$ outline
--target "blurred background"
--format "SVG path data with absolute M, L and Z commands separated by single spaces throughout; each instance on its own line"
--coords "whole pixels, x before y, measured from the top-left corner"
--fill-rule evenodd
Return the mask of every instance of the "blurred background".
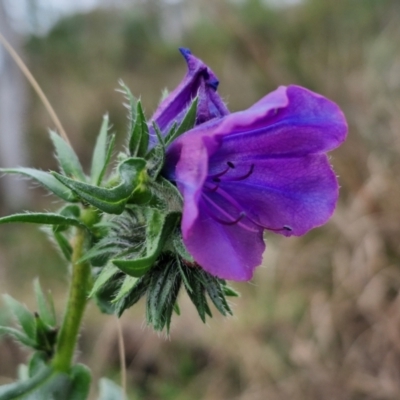
M 342 186 L 337 212 L 328 224 L 300 238 L 284 238 L 268 233 L 264 265 L 258 269 L 252 282 L 234 285 L 243 295 L 233 303 L 235 317 L 227 319 L 217 316 L 203 326 L 187 296 L 181 296 L 182 315 L 174 318 L 170 339 L 154 333 L 144 325 L 144 308 L 141 302 L 122 317 L 130 399 L 139 400 L 226 400 L 388 400 L 400 397 L 400 0 L 163 0 L 0 0 L 0 29 L 23 58 L 52 103 L 84 165 L 88 166 L 91 150 L 104 113 L 108 112 L 122 146 L 127 120 L 122 97 L 116 90 L 120 78 L 143 100 L 148 117 L 155 109 L 163 88 L 173 89 L 186 72 L 186 65 L 176 48 L 185 46 L 211 66 L 220 79 L 220 91 L 231 111 L 244 109 L 279 85 L 293 83 L 308 87 L 338 102 L 348 118 L 350 133 L 347 142 L 330 156 Z M 57 168 L 46 129 L 54 126 L 41 103 L 6 53 L 0 47 L 0 167 L 29 166 L 46 170 Z M 8 293 L 33 308 L 32 279 L 39 275 L 43 286 L 54 294 L 59 311 L 66 297 L 67 267 L 38 228 L 11 224 L 0 228 L 0 293 Z M 89 306 L 81 336 L 79 358 L 94 370 L 95 379 L 105 375 L 119 382 L 120 376 L 115 318 L 101 315 L 94 305 Z M 54 199 L 28 182 L 14 178 L 0 180 L 0 216 L 23 209 L 36 210 L 58 208 Z M 5 337 L 0 341 L 0 384 L 16 377 L 18 363 L 26 361 L 27 353 Z M 7 323 L 9 317 L 0 305 L 0 324 Z

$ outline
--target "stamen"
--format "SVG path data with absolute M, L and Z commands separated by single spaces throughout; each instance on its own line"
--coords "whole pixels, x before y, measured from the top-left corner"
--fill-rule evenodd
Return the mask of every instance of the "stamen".
M 293 228 L 288 225 L 283 225 L 283 227 L 277 228 L 273 228 L 262 224 L 249 217 L 243 210 L 241 205 L 230 195 L 221 188 L 218 192 L 219 195 L 240 212 L 240 215 L 244 215 L 251 223 L 261 228 L 275 232 L 284 231 L 288 232 L 292 232 Z M 208 200 L 212 203 L 214 207 L 219 208 L 214 202 L 209 199 Z M 219 187 L 218 185 L 213 189 L 217 190 Z M 214 218 L 219 222 L 218 218 Z M 243 223 L 241 226 L 245 226 Z M 238 222 L 241 220 L 239 218 Z M 249 230 L 248 227 L 245 228 Z
M 254 169 L 254 164 L 251 164 L 251 166 L 249 170 L 245 175 L 238 177 L 232 177 L 228 179 L 231 181 L 240 181 L 248 178 L 253 173 Z
M 225 221 L 209 213 L 210 216 L 218 222 L 224 225 L 233 225 L 237 224 L 240 220 L 244 218 L 246 215 L 243 211 L 235 220 L 231 221 Z
M 219 173 L 212 175 L 208 176 L 215 182 L 220 182 L 219 178 L 224 175 L 231 169 L 235 168 L 235 166 L 232 162 L 228 161 L 227 163 L 228 167 L 226 169 Z
M 209 203 L 208 212 L 211 218 L 220 223 L 224 225 L 231 225 L 238 224 L 243 228 L 251 232 L 258 232 L 254 228 L 250 227 L 240 221 L 245 217 L 246 217 L 246 213 L 242 211 L 240 212 L 238 217 L 236 218 L 235 218 L 219 206 L 212 200 L 207 196 L 203 196 L 207 203 Z M 228 221 L 224 220 L 216 216 L 215 215 L 211 210 L 212 209 L 218 211 L 220 214 L 227 218 L 232 220 Z
M 226 169 L 221 172 L 214 175 L 210 175 L 209 178 L 213 179 L 214 181 L 220 177 L 226 174 L 230 169 L 229 165 Z
M 217 182 L 217 184 L 215 186 L 210 188 L 208 184 L 207 186 L 207 181 L 204 187 L 207 191 L 212 192 L 216 192 L 218 190 L 219 186 L 219 182 Z

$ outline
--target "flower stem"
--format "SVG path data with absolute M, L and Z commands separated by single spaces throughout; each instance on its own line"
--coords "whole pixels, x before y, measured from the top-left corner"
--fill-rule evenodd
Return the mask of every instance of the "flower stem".
M 72 275 L 67 306 L 62 325 L 58 337 L 55 354 L 53 361 L 53 367 L 57 370 L 64 372 L 68 372 L 71 367 L 75 348 L 79 332 L 81 322 L 87 301 L 87 297 L 90 281 L 90 266 L 88 262 L 79 262 L 83 255 L 85 248 L 86 233 L 82 228 L 77 228 L 75 239 L 73 246 L 72 263 Z

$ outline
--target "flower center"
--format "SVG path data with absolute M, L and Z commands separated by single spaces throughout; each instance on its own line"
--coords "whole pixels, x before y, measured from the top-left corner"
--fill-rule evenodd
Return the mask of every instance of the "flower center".
M 241 181 L 250 177 L 254 171 L 255 165 L 251 163 L 249 170 L 244 174 L 237 176 L 231 176 L 230 171 L 235 169 L 236 165 L 232 162 L 228 160 L 227 167 L 222 171 L 213 175 L 209 175 L 204 187 L 205 191 L 211 193 L 217 192 L 222 199 L 236 210 L 238 214 L 237 216 L 232 215 L 232 208 L 229 213 L 225 208 L 218 204 L 205 193 L 204 199 L 206 200 L 208 214 L 213 219 L 223 225 L 239 225 L 246 230 L 254 232 L 258 230 L 254 228 L 254 225 L 260 228 L 276 232 L 291 232 L 293 229 L 288 225 L 276 228 L 266 226 L 256 221 L 252 218 L 244 211 L 242 206 L 230 195 L 224 189 L 220 187 L 220 184 L 224 182 Z M 245 222 L 251 222 L 250 226 Z

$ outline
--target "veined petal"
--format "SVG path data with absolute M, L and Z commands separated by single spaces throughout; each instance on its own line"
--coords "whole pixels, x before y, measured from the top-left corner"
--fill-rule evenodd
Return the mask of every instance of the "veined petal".
M 230 175 L 226 174 L 225 179 L 221 180 L 219 188 L 214 194 L 215 201 L 225 207 L 227 202 L 235 203 L 238 212 L 246 212 L 247 219 L 261 226 L 286 236 L 297 235 L 302 235 L 311 229 L 326 223 L 334 211 L 338 197 L 338 185 L 336 177 L 325 154 L 312 154 L 304 157 L 294 158 L 273 158 L 256 161 L 251 174 L 247 179 L 237 181 L 233 178 L 249 170 L 250 164 L 240 165 Z M 242 219 L 245 224 L 246 219 Z
M 200 198 L 198 205 L 200 212 L 197 217 L 183 233 L 184 242 L 188 250 L 199 265 L 205 270 L 211 274 L 220 278 L 238 281 L 251 280 L 254 269 L 261 264 L 265 245 L 263 241 L 262 229 L 258 229 L 251 231 L 240 229 L 235 225 L 226 225 L 218 223 L 207 212 L 207 206 L 204 199 Z
M 325 98 L 306 89 L 295 86 L 290 86 L 284 90 L 280 88 L 245 111 L 232 114 L 223 119 L 218 127 L 212 131 L 214 135 L 222 134 L 224 137 L 223 144 L 217 153 L 220 160 L 227 158 L 238 157 L 243 160 L 247 158 L 264 157 L 297 157 L 312 153 L 327 152 L 337 147 L 345 140 L 348 128 L 344 115 L 336 104 Z M 272 108 L 271 96 L 283 105 Z

